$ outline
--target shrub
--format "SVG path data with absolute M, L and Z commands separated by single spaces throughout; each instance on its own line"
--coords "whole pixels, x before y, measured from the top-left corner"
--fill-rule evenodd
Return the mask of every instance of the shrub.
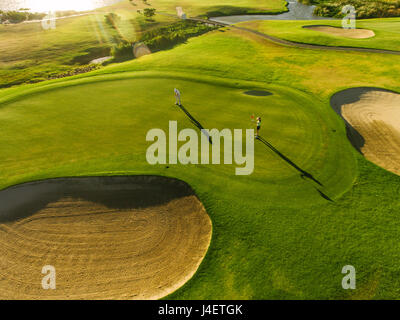
M 32 13 L 25 10 L 27 9 L 21 9 L 21 11 L 0 11 L 0 23 L 7 21 L 14 24 L 23 22 L 29 20 L 39 20 L 43 19 L 46 15 L 47 14 L 41 13 Z
M 146 18 L 150 18 L 154 16 L 156 12 L 156 9 L 154 8 L 145 8 L 143 11 L 144 15 Z
M 344 6 L 349 5 L 354 6 L 357 12 L 357 18 L 363 19 L 364 18 L 370 18 L 393 17 L 400 16 L 400 0 L 298 0 L 302 3 L 307 4 L 316 4 L 317 6 L 314 12 L 316 15 L 323 16 L 340 18 L 344 17 L 341 11 Z
M 180 21 L 171 25 L 163 27 L 153 29 L 143 34 L 140 41 L 146 44 L 152 51 L 156 51 L 171 48 L 177 44 L 185 41 L 191 37 L 197 36 L 210 31 L 216 28 L 215 26 L 206 25 L 202 23 L 188 20 Z
M 7 20 L 12 23 L 20 23 L 24 21 L 28 20 L 28 14 L 27 12 L 11 11 L 6 11 L 5 13 L 4 11 L 1 17 L 2 22 Z
M 133 52 L 132 45 L 129 43 L 125 42 L 114 45 L 111 49 L 111 54 L 114 58 L 116 60 L 125 60 L 133 58 Z
M 114 28 L 116 23 L 118 23 L 120 21 L 120 17 L 116 14 L 114 13 L 110 13 L 104 16 L 107 24 Z

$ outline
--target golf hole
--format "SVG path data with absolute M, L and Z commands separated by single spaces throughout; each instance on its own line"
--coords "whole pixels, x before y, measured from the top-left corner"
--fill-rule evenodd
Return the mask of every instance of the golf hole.
M 269 96 L 273 94 L 267 91 L 261 90 L 250 90 L 243 93 L 247 95 L 260 97 Z
M 182 181 L 167 178 L 150 176 L 132 177 L 101 177 L 58 179 L 29 183 L 9 188 L 0 192 L 0 235 L 1 273 L 0 299 L 159 299 L 175 291 L 188 281 L 196 272 L 208 249 L 211 239 L 212 227 L 210 219 L 203 206 L 190 187 Z M 55 266 L 57 290 L 43 290 L 41 286 L 42 275 L 41 270 L 44 265 Z

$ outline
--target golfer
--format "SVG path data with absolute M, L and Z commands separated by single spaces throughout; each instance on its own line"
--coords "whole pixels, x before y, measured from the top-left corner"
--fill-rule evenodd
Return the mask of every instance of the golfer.
M 176 100 L 175 104 L 180 106 L 182 105 L 181 102 L 181 95 L 180 91 L 176 88 L 174 90 L 175 96 L 175 100 Z
M 256 138 L 260 137 L 259 136 L 259 132 L 261 127 L 261 117 L 257 117 L 257 127 Z

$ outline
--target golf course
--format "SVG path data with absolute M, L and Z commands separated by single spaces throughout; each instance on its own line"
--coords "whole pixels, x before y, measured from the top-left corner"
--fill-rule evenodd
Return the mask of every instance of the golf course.
M 0 25 L 0 217 L 0 299 L 245 299 L 400 299 L 400 218 L 400 69 L 400 17 L 357 20 L 357 28 L 371 31 L 367 37 L 324 32 L 306 26 L 341 27 L 341 20 L 249 21 L 233 25 L 222 25 L 169 47 L 138 58 L 116 60 L 89 70 L 58 77 L 53 75 L 90 65 L 90 60 L 107 56 L 112 45 L 140 40 L 145 32 L 176 23 L 178 19 L 171 16 L 178 5 L 191 17 L 204 19 L 211 16 L 250 14 L 277 14 L 287 11 L 287 2 L 280 0 L 240 0 L 198 1 L 148 0 L 157 10 L 152 22 L 147 21 L 136 11 L 149 6 L 141 2 L 134 6 L 127 1 L 99 9 L 93 14 L 60 20 L 56 30 L 40 30 L 40 23 Z M 230 164 L 149 164 L 145 154 L 152 142 L 146 141 L 146 134 L 155 127 L 168 133 L 170 121 L 177 121 L 179 130 L 189 128 L 201 134 L 195 122 L 208 129 L 243 129 L 243 150 L 245 150 L 245 129 L 255 129 L 254 116 L 263 118 L 260 136 L 254 140 L 254 173 L 246 176 L 235 175 L 235 166 Z M 51 265 L 57 269 L 57 290 L 41 290 L 41 267 Z M 342 267 L 352 265 L 357 271 L 357 289 L 344 291 Z M 118 28 L 97 23 L 109 12 L 115 12 L 121 17 Z M 174 88 L 180 88 L 183 107 L 175 105 Z M 270 40 L 268 36 L 295 43 L 290 46 Z M 376 49 L 393 52 L 356 51 L 351 48 Z

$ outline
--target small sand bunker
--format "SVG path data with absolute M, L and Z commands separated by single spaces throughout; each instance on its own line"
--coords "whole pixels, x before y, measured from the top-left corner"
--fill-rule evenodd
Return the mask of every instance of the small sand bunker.
M 313 26 L 303 26 L 303 28 L 326 33 L 333 35 L 338 36 L 356 39 L 362 39 L 374 37 L 375 35 L 374 31 L 366 29 L 347 29 L 336 27 L 321 25 L 315 25 Z
M 273 94 L 267 91 L 261 90 L 250 90 L 245 92 L 244 93 L 244 94 L 254 96 L 260 96 L 258 97 L 265 96 L 269 96 Z
M 194 275 L 209 247 L 212 229 L 211 222 L 203 206 L 188 185 L 178 180 L 158 177 L 115 177 L 93 178 L 58 179 L 20 185 L 0 191 L 0 299 L 159 299 L 177 290 Z M 56 272 L 56 290 L 42 290 L 42 268 L 47 265 L 55 266 Z
M 133 50 L 134 56 L 137 58 L 139 58 L 143 56 L 151 54 L 151 51 L 145 43 L 139 42 L 134 45 Z
M 352 88 L 338 93 L 332 96 L 331 100 L 331 104 L 335 111 L 345 120 L 348 132 L 348 136 L 353 145 L 368 159 L 378 165 L 390 171 L 400 175 L 400 94 L 382 89 L 374 88 Z

